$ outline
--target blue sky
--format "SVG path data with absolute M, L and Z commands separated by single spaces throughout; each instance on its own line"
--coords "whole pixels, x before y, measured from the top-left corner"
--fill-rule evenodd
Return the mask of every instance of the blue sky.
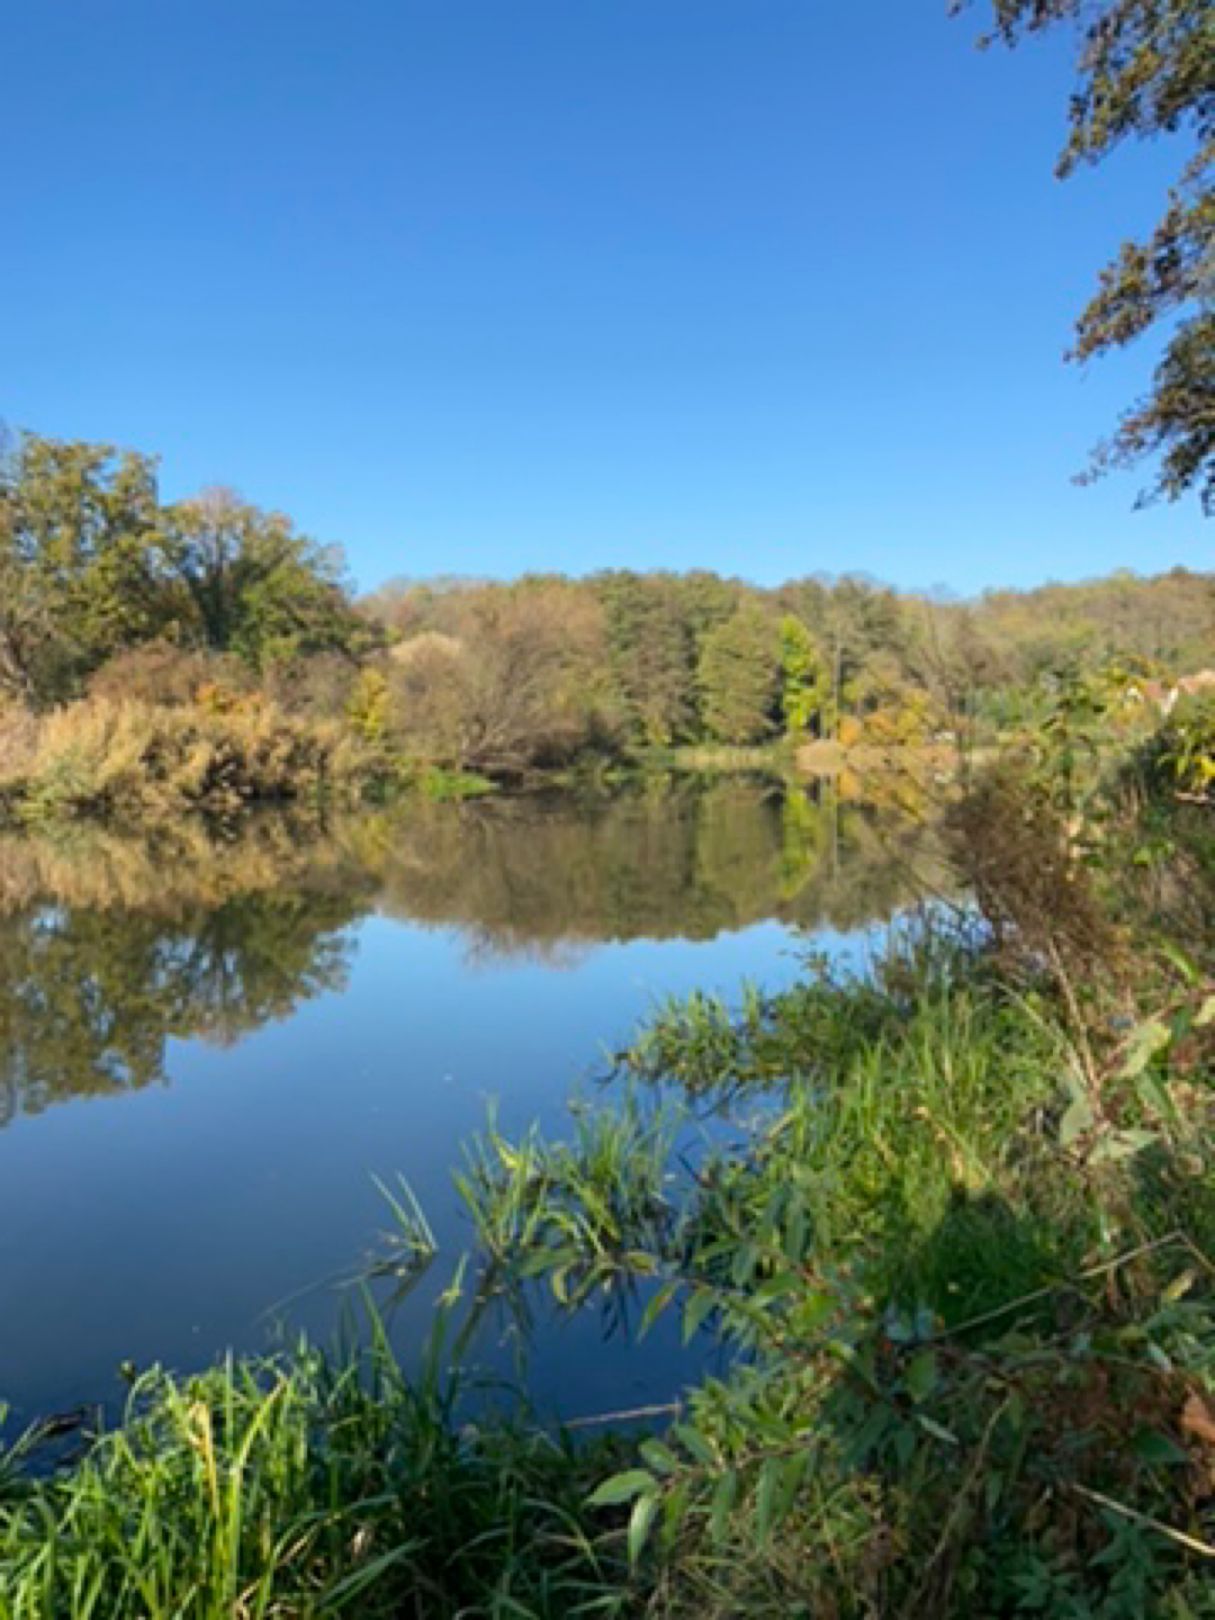
M 5 41 L 0 133 L 7 159 L 0 227 L 0 416 L 13 425 L 158 451 L 167 495 L 224 482 L 345 547 L 355 579 L 613 566 L 708 566 L 766 581 L 822 570 L 861 570 L 905 585 L 979 587 L 1212 561 L 1197 503 L 1135 512 L 1136 473 L 1079 490 L 1070 476 L 1150 374 L 1151 348 L 1080 371 L 1061 363 L 1073 316 L 1117 241 L 1153 221 L 1177 154 L 1137 148 L 1063 185 L 1051 176 L 1072 75 L 1064 38 L 1016 53 L 975 51 L 978 18 L 950 21 L 940 0 L 140 0 L 0 1 Z

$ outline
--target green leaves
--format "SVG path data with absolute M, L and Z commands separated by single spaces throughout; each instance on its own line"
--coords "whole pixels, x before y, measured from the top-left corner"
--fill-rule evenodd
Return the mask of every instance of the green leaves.
M 685 1307 L 683 1319 L 683 1341 L 686 1345 L 692 1340 L 717 1306 L 717 1297 L 711 1290 L 701 1288 L 695 1291 L 689 1299 Z
M 607 1507 L 620 1505 L 631 1501 L 641 1494 L 654 1492 L 658 1485 L 654 1475 L 643 1469 L 630 1469 L 610 1477 L 599 1486 L 588 1499 L 588 1505 L 595 1507 Z
M 682 1283 L 676 1279 L 663 1284 L 648 1301 L 639 1323 L 638 1336 L 644 1338 L 677 1295 Z
M 1186 1466 L 1189 1461 L 1187 1454 L 1171 1437 L 1157 1430 L 1139 1429 L 1133 1437 L 1131 1447 L 1137 1457 L 1152 1466 Z
M 904 1376 L 904 1385 L 913 1402 L 920 1404 L 927 1400 L 936 1390 L 939 1380 L 938 1358 L 935 1351 L 927 1349 L 918 1353 L 911 1361 Z
M 715 739 L 730 745 L 752 745 L 763 741 L 774 732 L 780 692 L 779 648 L 776 628 L 765 612 L 755 604 L 743 602 L 732 616 L 705 636 L 696 674 L 704 726 Z
M 1133 1078 L 1142 1073 L 1158 1054 L 1168 1047 L 1172 1039 L 1172 1032 L 1169 1026 L 1157 1019 L 1150 1019 L 1137 1026 L 1128 1042 L 1120 1071 L 1122 1078 Z
M 627 1536 L 629 1562 L 635 1565 L 639 1560 L 655 1520 L 660 1504 L 658 1496 L 653 1494 L 644 1494 L 637 1497 L 630 1517 Z
M 643 1459 L 657 1475 L 670 1475 L 678 1472 L 681 1465 L 669 1447 L 657 1439 L 649 1438 L 641 1443 L 640 1452 Z
M 1162 218 L 1147 239 L 1127 241 L 1101 274 L 1097 291 L 1079 317 L 1072 359 L 1080 361 L 1124 347 L 1162 320 L 1169 323 L 1165 349 L 1152 392 L 1124 414 L 1112 443 L 1100 446 L 1093 460 L 1094 474 L 1158 451 L 1164 454 L 1155 492 L 1172 498 L 1196 488 L 1208 510 L 1215 506 L 1215 448 L 1210 429 L 1210 402 L 1215 374 L 1215 318 L 1209 307 L 1211 217 L 1213 205 L 1210 92 L 1213 45 L 1209 0 L 1095 0 L 992 0 L 997 34 L 1010 44 L 1027 33 L 1079 20 L 1078 84 L 1070 103 L 1071 136 L 1057 164 L 1060 175 L 1104 159 L 1126 138 L 1185 137 L 1188 156 L 1178 183 L 1169 190 Z
M 710 1506 L 709 1521 L 710 1534 L 714 1543 L 721 1544 L 725 1538 L 730 1517 L 738 1495 L 738 1478 L 736 1473 L 731 1470 L 722 1474 L 713 1492 Z
M 691 1424 L 681 1422 L 674 1425 L 672 1432 L 697 1463 L 715 1469 L 720 1463 L 720 1457 L 717 1449 L 710 1439 Z
M 630 1469 L 611 1477 L 602 1483 L 588 1500 L 588 1507 L 613 1507 L 633 1503 L 626 1534 L 629 1562 L 636 1565 L 647 1542 L 662 1503 L 661 1487 L 654 1475 L 643 1469 Z

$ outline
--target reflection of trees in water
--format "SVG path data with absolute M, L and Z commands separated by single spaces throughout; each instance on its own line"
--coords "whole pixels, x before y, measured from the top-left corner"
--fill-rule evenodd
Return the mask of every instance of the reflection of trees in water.
M 421 806 L 399 821 L 387 819 L 370 832 L 368 854 L 381 880 L 380 908 L 390 915 L 460 928 L 469 935 L 476 960 L 525 954 L 543 960 L 574 946 L 642 938 L 706 939 L 771 918 L 809 928 L 851 929 L 886 919 L 917 896 L 937 866 L 931 829 L 900 811 L 840 803 L 829 789 L 795 791 L 731 778 L 706 785 L 663 781 L 614 797 L 546 796 L 451 806 Z
M 0 1121 L 69 1097 L 129 1090 L 163 1079 L 167 1039 L 201 1037 L 226 1044 L 292 1011 L 303 1001 L 344 983 L 352 945 L 343 929 L 361 908 L 342 896 L 289 893 L 236 899 L 174 919 L 122 910 L 71 909 L 50 904 L 0 917 Z
M 201 818 L 153 826 L 136 836 L 84 822 L 59 826 L 52 832 L 0 835 L 0 913 L 30 908 L 48 901 L 67 907 L 138 912 L 177 918 L 190 909 L 213 909 L 228 900 L 302 885 L 314 889 L 325 883 L 335 892 L 354 888 L 365 875 L 340 842 L 329 837 L 315 819 L 283 811 L 250 817 L 226 830 Z
M 418 802 L 323 830 L 272 816 L 253 822 L 238 837 L 218 841 L 201 826 L 177 827 L 145 843 L 93 832 L 68 840 L 0 840 L 0 1120 L 69 1097 L 129 1090 L 165 1078 L 165 1047 L 170 1037 L 230 1042 L 344 982 L 353 945 L 346 928 L 376 904 L 387 915 L 461 931 L 475 965 L 522 957 L 556 968 L 573 968 L 595 943 L 641 939 L 706 939 L 771 918 L 807 928 L 853 929 L 888 917 L 919 894 L 934 863 L 932 834 L 923 821 L 895 811 L 842 803 L 828 790 L 794 790 L 728 778 L 708 785 L 664 780 L 613 797 L 552 794 L 455 806 Z

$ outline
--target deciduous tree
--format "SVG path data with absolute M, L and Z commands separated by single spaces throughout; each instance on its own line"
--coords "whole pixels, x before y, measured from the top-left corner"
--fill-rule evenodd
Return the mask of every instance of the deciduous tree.
M 343 587 L 341 556 L 300 534 L 286 515 L 261 510 L 228 490 L 214 489 L 164 510 L 157 540 L 157 569 L 168 602 L 185 627 L 185 635 L 216 652 L 235 652 L 260 669 L 280 659 L 353 647 L 362 629 Z
M 156 463 L 151 457 L 105 445 L 63 441 L 26 433 L 18 439 L 0 463 L 0 689 L 40 704 L 72 695 L 89 673 L 115 651 L 156 635 L 160 617 L 149 548 L 157 522 Z

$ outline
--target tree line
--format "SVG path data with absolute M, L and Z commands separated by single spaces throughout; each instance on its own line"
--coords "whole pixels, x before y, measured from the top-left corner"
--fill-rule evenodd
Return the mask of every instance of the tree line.
M 749 748 L 822 739 L 920 744 L 954 735 L 962 723 L 1007 718 L 1036 682 L 1119 660 L 1174 675 L 1201 667 L 1215 641 L 1215 577 L 1179 569 L 1149 579 L 1125 573 L 1085 584 L 992 592 L 966 603 L 900 591 L 857 575 L 805 577 L 769 589 L 702 569 L 684 573 L 607 570 L 579 578 L 543 573 L 508 582 L 457 578 L 394 582 L 359 598 L 346 575 L 341 553 L 300 533 L 290 519 L 220 489 L 169 504 L 160 499 L 155 459 L 136 451 L 23 434 L 0 460 L 0 693 L 9 714 L 42 715 L 77 703 L 224 708 L 272 706 L 294 721 L 338 723 L 369 752 L 495 775 L 690 746 Z

